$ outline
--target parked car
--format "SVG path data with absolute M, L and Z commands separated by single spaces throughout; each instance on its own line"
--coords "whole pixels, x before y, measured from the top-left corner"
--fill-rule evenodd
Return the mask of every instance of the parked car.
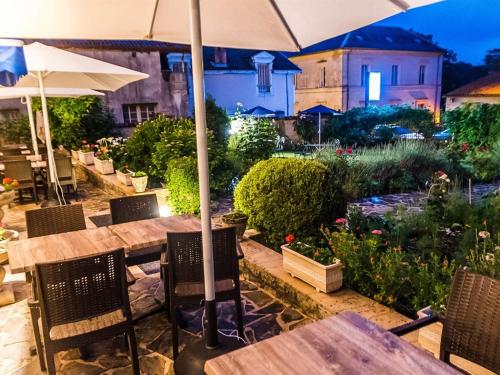
M 439 141 L 446 141 L 450 139 L 451 137 L 451 133 L 450 129 L 444 129 L 444 130 L 437 132 L 433 134 L 433 139 Z

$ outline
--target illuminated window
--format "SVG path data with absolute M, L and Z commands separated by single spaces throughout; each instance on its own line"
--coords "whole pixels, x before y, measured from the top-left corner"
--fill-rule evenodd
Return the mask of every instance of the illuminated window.
M 392 66 L 391 85 L 394 86 L 398 85 L 398 65 L 392 65 Z
M 258 82 L 258 89 L 259 93 L 270 93 L 271 89 L 270 65 L 271 64 L 264 64 L 266 63 L 262 64 L 257 64 Z
M 362 65 L 361 66 L 361 86 L 365 86 L 367 83 L 368 65 L 364 64 Z
M 153 119 L 156 115 L 155 111 L 156 103 L 146 103 L 144 104 L 124 104 L 123 109 L 124 123 L 127 125 L 132 126 L 147 120 Z
M 425 83 L 425 78 L 426 66 L 424 65 L 420 65 L 419 70 L 419 82 L 418 80 L 419 85 L 424 85 Z
M 326 67 L 322 67 L 320 70 L 320 74 L 319 87 L 324 88 L 322 87 L 326 87 Z
M 376 101 L 380 100 L 381 77 L 381 72 L 370 72 L 369 75 L 369 100 L 372 101 Z

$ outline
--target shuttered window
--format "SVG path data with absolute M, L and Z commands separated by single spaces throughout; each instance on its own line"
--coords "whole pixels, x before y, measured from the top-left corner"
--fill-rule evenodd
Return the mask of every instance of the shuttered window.
M 259 93 L 269 93 L 271 88 L 270 71 L 270 64 L 258 64 L 257 66 L 258 80 L 258 89 Z

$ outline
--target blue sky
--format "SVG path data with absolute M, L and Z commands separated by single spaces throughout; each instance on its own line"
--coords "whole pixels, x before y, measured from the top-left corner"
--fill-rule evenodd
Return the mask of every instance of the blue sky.
M 410 28 L 426 34 L 432 34 L 441 47 L 454 50 L 457 54 L 458 59 L 474 64 L 481 64 L 487 49 L 500 48 L 500 0 L 445 0 L 445 1 L 420 8 L 414 9 L 379 22 L 378 24 Z

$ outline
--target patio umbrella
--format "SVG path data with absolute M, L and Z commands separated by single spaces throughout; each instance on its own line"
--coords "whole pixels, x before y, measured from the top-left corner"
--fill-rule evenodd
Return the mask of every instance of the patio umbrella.
M 48 115 L 46 97 L 46 89 L 51 88 L 78 88 L 114 91 L 129 83 L 146 78 L 149 75 L 112 64 L 35 42 L 23 47 L 23 51 L 28 73 L 17 80 L 15 87 L 26 87 L 31 88 L 35 87 L 39 89 L 41 101 L 50 175 L 50 188 L 57 180 Z
M 260 117 L 273 117 L 275 116 L 275 112 L 261 106 L 257 106 L 243 112 L 242 115 Z
M 333 109 L 330 108 L 323 105 L 318 105 L 316 106 L 315 106 L 300 112 L 301 114 L 312 115 L 318 115 L 318 128 L 319 144 L 321 144 L 321 117 L 322 115 L 331 116 L 341 115 L 342 113 Z
M 12 40 L 3 40 L 0 44 L 0 85 L 9 86 L 13 86 L 21 76 L 27 74 L 27 69 L 23 54 L 22 41 Z
M 35 122 L 33 117 L 32 104 L 32 97 L 40 97 L 40 89 L 36 87 L 0 87 L 0 100 L 5 99 L 14 99 L 19 98 L 25 101 L 27 107 L 33 150 L 34 148 L 35 155 L 39 155 Z M 64 88 L 47 88 L 45 92 L 46 97 L 68 97 L 91 96 L 102 96 L 105 94 L 94 90 L 86 89 Z
M 440 1 L 434 0 L 308 0 L 307 4 L 302 0 L 97 0 L 3 0 L 2 5 L 9 15 L 0 25 L 0 35 L 17 38 L 151 39 L 191 44 L 199 177 L 205 286 L 205 309 L 208 322 L 205 345 L 210 348 L 218 347 L 217 337 L 213 259 L 210 212 L 210 196 L 203 72 L 202 40 L 205 45 L 225 47 L 295 51 L 312 44 L 350 31 L 406 10 Z M 197 359 L 186 356 L 186 361 Z

